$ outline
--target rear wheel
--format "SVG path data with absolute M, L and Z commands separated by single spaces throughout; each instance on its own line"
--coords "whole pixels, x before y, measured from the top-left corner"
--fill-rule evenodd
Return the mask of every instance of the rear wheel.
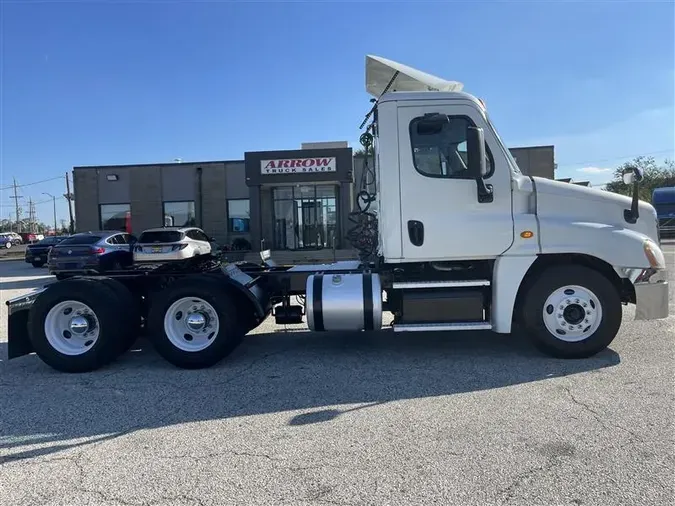
M 43 262 L 33 261 L 32 263 L 33 267 L 38 268 L 39 268 L 43 267 L 45 263 Z
M 5 248 L 9 249 L 13 246 L 12 245 L 11 241 L 9 241 L 5 243 Z
M 66 372 L 86 372 L 94 370 L 113 361 L 119 354 L 119 338 L 125 331 L 124 319 L 119 316 L 119 304 L 115 303 L 118 295 L 106 284 L 87 279 L 75 279 L 54 284 L 39 296 L 30 308 L 28 322 L 29 337 L 34 350 L 43 361 L 55 369 Z
M 182 368 L 202 368 L 214 365 L 232 352 L 241 342 L 245 333 L 237 321 L 238 316 L 232 299 L 220 280 L 212 276 L 201 275 L 179 280 L 162 292 L 156 294 L 151 302 L 148 318 L 148 325 L 151 338 L 159 354 L 172 364 Z
M 597 271 L 581 266 L 569 265 L 550 268 L 533 281 L 524 295 L 522 320 L 526 330 L 538 348 L 550 355 L 560 358 L 584 358 L 592 356 L 603 350 L 613 341 L 620 327 L 622 316 L 622 310 L 620 296 L 613 283 Z

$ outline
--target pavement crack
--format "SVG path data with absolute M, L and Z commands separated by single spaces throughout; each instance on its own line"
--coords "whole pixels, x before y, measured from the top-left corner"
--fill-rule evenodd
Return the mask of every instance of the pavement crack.
M 614 427 L 619 429 L 631 435 L 640 442 L 643 442 L 642 437 L 630 429 L 626 428 L 621 425 L 604 419 L 600 413 L 587 403 L 576 398 L 568 386 L 563 385 L 562 387 L 565 391 L 572 402 L 581 407 L 595 418 L 597 422 L 607 429 L 612 429 L 608 425 L 609 422 Z
M 142 503 L 129 502 L 116 496 L 94 489 L 90 489 L 76 485 L 74 488 L 77 492 L 89 494 L 94 495 L 98 497 L 102 500 L 106 502 L 116 504 L 120 504 L 124 506 L 142 506 Z
M 263 453 L 245 452 L 233 450 L 222 450 L 224 451 L 213 452 L 205 454 L 182 454 L 156 457 L 159 459 L 164 460 L 176 460 L 189 459 L 198 462 L 202 460 L 214 458 L 228 455 L 232 455 L 240 457 L 246 457 L 263 458 L 273 462 L 282 462 L 284 459 L 279 459 L 267 454 Z
M 530 478 L 539 473 L 543 472 L 547 472 L 557 465 L 559 462 L 559 457 L 552 457 L 547 462 L 547 463 L 535 468 L 530 469 L 523 473 L 516 476 L 508 487 L 500 491 L 500 493 L 506 496 L 504 501 L 508 502 L 515 498 L 515 490 Z

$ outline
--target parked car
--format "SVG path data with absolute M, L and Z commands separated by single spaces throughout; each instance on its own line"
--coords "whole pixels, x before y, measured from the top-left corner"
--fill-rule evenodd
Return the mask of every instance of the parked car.
M 119 231 L 94 231 L 71 235 L 52 247 L 48 255 L 48 266 L 50 274 L 54 274 L 59 279 L 75 274 L 90 272 L 101 272 L 120 269 L 133 263 L 132 249 L 137 240 L 133 235 Z
M 133 254 L 135 262 L 160 262 L 185 259 L 204 254 L 210 254 L 213 249 L 212 244 L 213 240 L 206 235 L 201 229 L 194 227 L 167 227 L 147 230 L 140 234 L 138 242 L 135 246 Z
M 46 238 L 45 238 L 34 244 L 29 245 L 26 247 L 25 258 L 26 263 L 30 263 L 37 268 L 43 267 L 47 262 L 48 254 L 52 247 L 67 238 L 69 236 L 51 236 Z
M 40 240 L 37 235 L 37 234 L 30 232 L 23 232 L 18 235 L 21 237 L 23 243 L 29 244 L 34 243 Z
M 0 234 L 0 247 L 11 248 L 12 246 L 21 245 L 22 241 L 21 236 L 14 232 L 5 232 Z

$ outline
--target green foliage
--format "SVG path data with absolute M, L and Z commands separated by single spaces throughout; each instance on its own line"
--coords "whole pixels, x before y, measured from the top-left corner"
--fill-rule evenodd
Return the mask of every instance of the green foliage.
M 622 178 L 624 173 L 631 167 L 636 166 L 642 170 L 643 174 L 643 179 L 640 183 L 639 198 L 647 202 L 651 202 L 652 197 L 652 193 L 655 188 L 664 187 L 675 186 L 675 162 L 667 160 L 661 165 L 657 164 L 656 160 L 652 157 L 640 156 L 629 162 L 624 163 L 615 170 L 614 175 L 614 179 L 605 186 L 605 190 L 629 196 L 632 194 L 632 186 L 624 184 Z

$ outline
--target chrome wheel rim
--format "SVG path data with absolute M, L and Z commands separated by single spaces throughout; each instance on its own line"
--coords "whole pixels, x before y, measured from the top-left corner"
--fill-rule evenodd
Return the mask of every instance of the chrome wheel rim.
M 47 340 L 54 350 L 62 354 L 72 356 L 82 355 L 92 349 L 99 338 L 100 330 L 99 321 L 94 311 L 87 305 L 78 301 L 68 300 L 59 303 L 52 307 L 45 318 L 44 331 Z
M 207 348 L 214 342 L 219 330 L 219 317 L 214 307 L 206 301 L 197 297 L 184 297 L 175 301 L 165 313 L 164 322 L 164 332 L 171 343 L 180 350 L 188 352 L 198 352 Z
M 568 285 L 555 290 L 545 301 L 542 314 L 546 328 L 556 338 L 566 342 L 579 342 L 591 337 L 598 328 L 602 322 L 603 310 L 598 297 L 589 289 L 576 285 Z

